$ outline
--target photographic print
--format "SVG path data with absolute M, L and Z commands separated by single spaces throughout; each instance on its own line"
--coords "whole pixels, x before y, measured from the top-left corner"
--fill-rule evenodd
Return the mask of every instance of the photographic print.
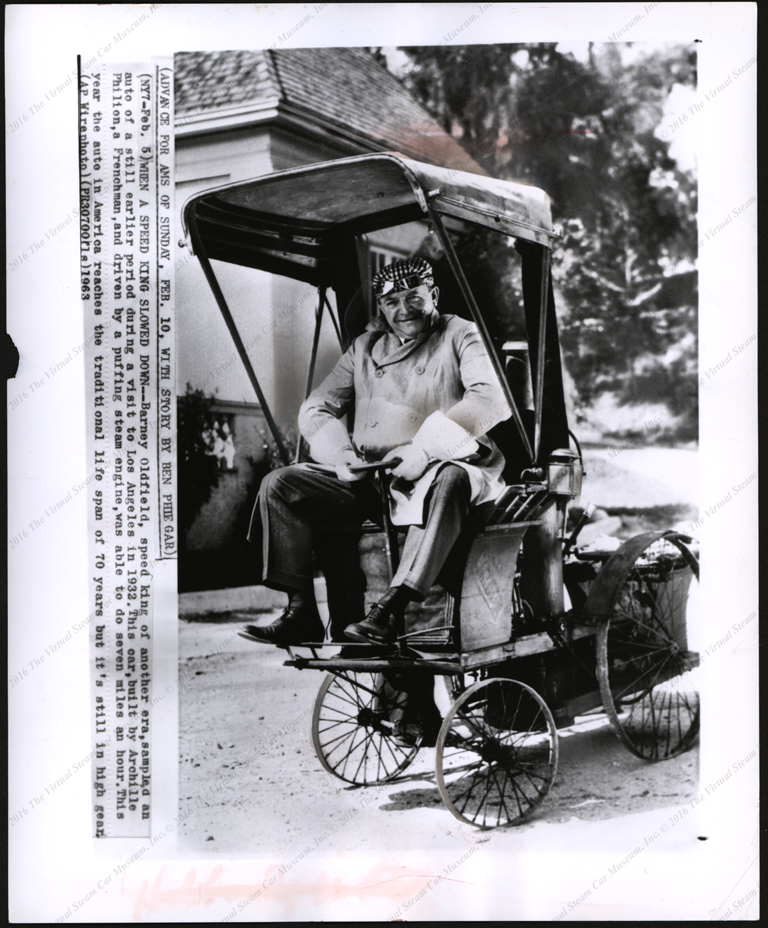
M 49 421 L 63 400 L 44 387 L 56 375 L 76 400 L 87 454 L 11 506 L 12 703 L 23 720 L 69 667 L 78 667 L 76 741 L 43 758 L 47 722 L 28 720 L 34 786 L 12 763 L 11 865 L 44 834 L 76 833 L 83 872 L 58 878 L 55 908 L 17 895 L 18 912 L 61 920 L 292 920 L 757 918 L 758 888 L 750 810 L 757 798 L 754 371 L 754 42 L 733 39 L 717 4 L 690 34 L 683 5 L 562 5 L 563 21 L 515 4 L 313 6 L 142 8 L 118 27 L 93 24 L 77 75 L 9 124 L 9 159 L 49 134 L 59 93 L 79 99 L 80 181 L 72 154 L 73 229 L 51 223 L 8 265 L 33 296 L 52 284 L 31 274 L 35 260 L 67 274 L 69 316 L 32 340 L 12 298 L 9 328 L 22 360 L 9 389 L 12 487 L 32 454 L 27 409 Z M 64 515 L 80 531 L 70 604 L 29 641 L 21 633 L 23 560 L 60 542 Z M 126 548 L 145 585 L 136 587 L 120 536 L 144 502 L 149 533 Z M 709 143 L 730 119 L 743 164 L 735 173 Z M 98 296 L 108 308 L 107 328 L 95 313 L 94 243 L 106 240 Z M 137 338 L 137 383 L 132 383 L 126 337 Z M 130 427 L 135 385 L 145 392 Z M 95 116 L 94 80 L 107 118 Z M 414 30 L 396 23 L 411 10 Z M 34 20 L 15 11 L 22 32 Z

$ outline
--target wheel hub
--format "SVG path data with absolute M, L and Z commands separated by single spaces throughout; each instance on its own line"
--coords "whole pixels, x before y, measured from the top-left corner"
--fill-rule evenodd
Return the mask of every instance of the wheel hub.
M 488 738 L 481 743 L 477 748 L 477 752 L 482 759 L 489 764 L 509 762 L 514 756 L 514 750 L 508 746 L 504 745 L 496 738 Z
M 383 714 L 373 711 L 368 707 L 362 707 L 358 713 L 357 718 L 358 724 L 362 727 L 369 728 L 374 731 L 382 731 Z

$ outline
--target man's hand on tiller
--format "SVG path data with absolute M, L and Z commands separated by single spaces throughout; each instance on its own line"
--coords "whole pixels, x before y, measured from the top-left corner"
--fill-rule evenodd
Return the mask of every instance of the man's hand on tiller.
M 426 451 L 422 448 L 414 444 L 400 445 L 393 449 L 385 456 L 384 460 L 396 457 L 401 458 L 401 463 L 391 471 L 392 475 L 410 482 L 416 481 L 425 471 L 430 459 Z
M 353 472 L 350 468 L 366 463 L 352 449 L 348 449 L 341 452 L 337 458 L 335 464 L 338 479 L 344 482 L 355 482 L 361 480 L 366 476 L 365 472 Z

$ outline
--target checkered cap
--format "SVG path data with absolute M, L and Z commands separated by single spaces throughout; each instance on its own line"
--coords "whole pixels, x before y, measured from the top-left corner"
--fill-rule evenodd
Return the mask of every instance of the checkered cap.
M 386 266 L 374 276 L 372 283 L 374 292 L 377 297 L 394 290 L 404 290 L 413 289 L 423 284 L 431 289 L 435 286 L 433 273 L 431 265 L 425 259 L 412 257 L 407 259 L 394 262 Z

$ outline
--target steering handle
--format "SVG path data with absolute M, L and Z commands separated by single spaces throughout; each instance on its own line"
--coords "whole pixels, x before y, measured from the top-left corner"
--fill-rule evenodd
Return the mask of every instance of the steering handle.
M 349 469 L 352 473 L 360 473 L 390 469 L 398 466 L 403 460 L 398 457 L 394 457 L 386 460 L 358 465 L 350 466 Z

